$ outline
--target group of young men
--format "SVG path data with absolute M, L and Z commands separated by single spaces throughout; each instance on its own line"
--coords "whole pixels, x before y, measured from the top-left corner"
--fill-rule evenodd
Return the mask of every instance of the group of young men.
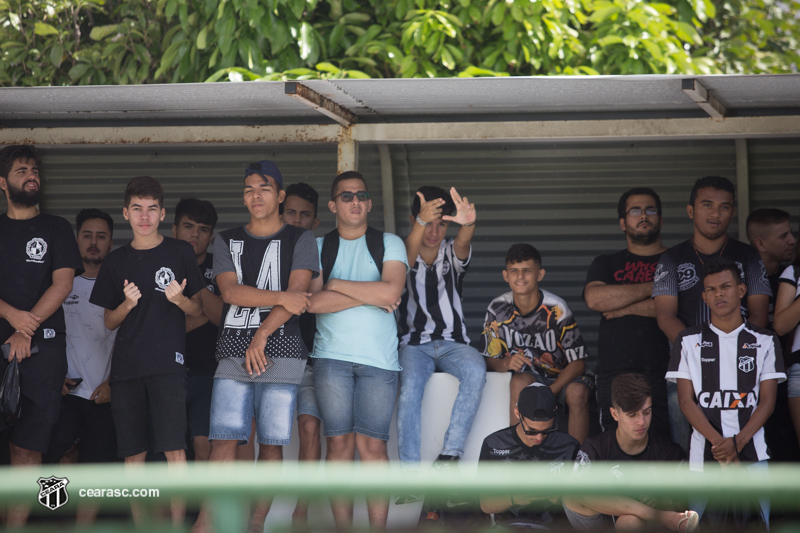
M 773 232 L 789 222 L 752 213 L 752 248 L 726 236 L 735 205 L 733 185 L 724 177 L 698 179 L 686 210 L 694 225 L 693 238 L 668 250 L 661 242 L 661 201 L 653 189 L 627 190 L 618 203 L 619 223 L 628 243 L 625 250 L 596 258 L 588 272 L 584 298 L 590 309 L 602 313 L 595 375 L 585 367 L 589 353 L 566 301 L 538 286 L 545 276 L 541 253 L 528 243 L 509 248 L 502 273 L 511 290 L 490 302 L 478 344 L 470 343 L 462 304 L 463 282 L 471 261 L 477 209 L 454 188 L 421 187 L 412 199 L 411 229 L 405 240 L 367 225 L 372 203 L 364 176 L 345 171 L 333 180 L 328 207 L 336 218 L 336 229 L 314 240 L 319 194 L 306 184 L 285 185 L 279 168 L 268 160 L 250 164 L 244 171 L 243 198 L 250 222 L 215 235 L 213 256 L 208 250 L 218 217 L 211 203 L 187 198 L 176 206 L 171 239 L 157 232 L 166 215 L 160 183 L 148 176 L 131 178 L 124 193 L 123 216 L 133 231 L 133 241 L 112 251 L 113 218 L 93 208 L 78 213 L 75 239 L 66 220 L 38 212 L 41 188 L 38 156 L 31 146 L 9 146 L 0 151 L 0 183 L 9 205 L 0 222 L 0 334 L 19 363 L 23 410 L 10 429 L 11 464 L 36 464 L 43 456 L 58 461 L 108 461 L 116 453 L 128 463 L 143 463 L 148 451 L 163 452 L 170 463 L 184 462 L 188 429 L 196 460 L 253 459 L 256 439 L 259 460 L 281 460 L 297 411 L 301 460 L 319 460 L 321 426 L 331 461 L 388 461 L 387 444 L 395 402 L 400 462 L 409 469 L 419 469 L 422 401 L 425 386 L 434 371 L 448 372 L 460 383 L 436 469 L 447 471 L 457 466 L 482 398 L 487 371 L 510 372 L 510 427 L 485 438 L 481 460 L 575 461 L 576 474 L 598 460 L 682 460 L 687 454 L 693 471 L 710 461 L 760 463 L 768 458 L 763 427 L 776 403 L 777 383 L 785 379 L 780 342 L 767 328 L 771 290 L 766 274 L 773 276 L 794 246 L 791 231 L 781 233 L 784 246 L 776 258 Z M 580 529 L 600 528 L 615 516 L 618 527 L 655 521 L 679 532 L 694 530 L 700 514 L 657 509 L 635 500 L 598 501 L 577 499 L 563 502 L 570 522 Z M 511 496 L 481 500 L 481 508 L 506 525 L 549 523 L 550 503 Z M 376 496 L 367 499 L 370 526 L 380 530 L 386 523 L 390 500 Z M 352 525 L 352 501 L 334 497 L 330 503 L 339 529 Z M 590 400 L 596 395 L 603 434 L 590 436 Z M 263 500 L 252 511 L 251 528 L 262 528 L 271 502 Z M 28 511 L 21 507 L 8 514 L 7 525 L 24 523 Z M 299 501 L 293 517 L 298 523 L 307 520 L 307 502 Z M 202 510 L 194 530 L 209 529 L 209 516 Z M 173 521 L 183 521 L 183 505 L 172 502 Z M 454 238 L 445 237 L 450 224 L 459 226 Z M 396 503 L 416 500 L 401 494 Z

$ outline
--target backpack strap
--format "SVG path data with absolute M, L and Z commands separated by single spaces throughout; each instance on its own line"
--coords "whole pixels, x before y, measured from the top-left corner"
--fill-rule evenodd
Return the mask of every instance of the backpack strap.
M 320 258 L 323 271 L 323 283 L 327 283 L 338 254 L 339 244 L 339 234 L 336 228 L 324 236 Z M 367 247 L 370 254 L 374 261 L 380 275 L 382 275 L 382 270 L 383 258 L 385 250 L 383 239 L 383 232 L 368 226 L 365 236 Z

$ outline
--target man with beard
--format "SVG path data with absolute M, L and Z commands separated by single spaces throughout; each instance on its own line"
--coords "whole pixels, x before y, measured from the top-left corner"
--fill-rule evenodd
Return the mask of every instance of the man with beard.
M 650 188 L 633 188 L 623 194 L 618 203 L 619 226 L 626 236 L 627 248 L 619 252 L 598 256 L 590 266 L 584 291 L 584 299 L 589 308 L 602 314 L 599 330 L 596 391 L 603 431 L 615 430 L 617 423 L 610 411 L 612 404 L 611 384 L 616 376 L 634 372 L 644 375 L 653 391 L 653 430 L 668 435 L 669 428 L 668 421 L 666 387 L 663 377 L 666 371 L 669 347 L 667 339 L 658 326 L 655 316 L 655 306 L 651 297 L 654 274 L 661 255 L 666 249 L 661 240 L 662 214 L 661 202 L 657 193 Z
M 745 244 L 727 236 L 727 230 L 735 212 L 735 191 L 733 183 L 725 177 L 707 176 L 697 180 L 692 190 L 687 208 L 687 214 L 693 222 L 693 237 L 671 248 L 662 254 L 654 279 L 653 294 L 658 325 L 672 343 L 683 329 L 701 324 L 710 320 L 709 309 L 702 300 L 703 286 L 699 273 L 712 258 L 726 258 L 734 261 L 740 269 L 741 279 L 747 290 L 741 302 L 746 309 L 748 322 L 760 327 L 766 327 L 768 319 L 768 303 L 771 292 L 766 278 L 764 265 L 757 251 Z M 668 404 L 672 438 L 688 452 L 690 426 L 679 409 L 676 385 L 668 383 Z
M 38 157 L 34 147 L 29 145 L 12 145 L 0 150 L 0 188 L 4 191 L 8 205 L 7 212 L 0 216 L 0 340 L 8 349 L 8 357 L 0 358 L 0 376 L 14 357 L 19 364 L 21 416 L 12 427 L 10 435 L 10 459 L 12 465 L 36 465 L 41 463 L 42 454 L 47 452 L 53 427 L 58 417 L 62 389 L 67 369 L 64 314 L 62 304 L 70 293 L 76 272 L 83 273 L 83 267 L 71 226 L 62 218 L 42 213 L 37 208 L 42 193 Z M 6 527 L 20 527 L 27 521 L 28 505 L 9 508 Z M 0 432 L 7 429 L 5 420 L 0 420 Z

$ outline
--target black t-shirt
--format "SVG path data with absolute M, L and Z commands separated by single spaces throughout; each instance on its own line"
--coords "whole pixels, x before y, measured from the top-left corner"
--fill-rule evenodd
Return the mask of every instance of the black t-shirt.
M 669 358 L 669 344 L 667 338 L 659 328 L 655 318 L 632 315 L 608 320 L 602 316 L 599 327 L 597 372 L 602 373 L 628 369 L 665 374 Z M 592 263 L 588 271 L 586 283 L 597 281 L 610 285 L 615 285 L 652 282 L 661 254 L 649 256 L 641 256 L 631 253 L 627 249 L 616 253 L 598 256 Z
M 77 276 L 83 272 L 83 265 L 74 235 L 70 225 L 64 218 L 42 213 L 30 219 L 24 220 L 11 219 L 5 214 L 0 215 L 0 285 L 0 299 L 18 310 L 30 311 L 52 284 L 52 275 L 54 271 L 64 268 L 74 268 Z M 34 339 L 46 339 L 65 332 L 64 314 L 60 304 L 53 314 L 41 323 L 40 327 L 35 331 Z M 14 333 L 14 329 L 6 319 L 0 319 L 0 344 L 4 342 Z
M 690 239 L 671 248 L 662 254 L 654 279 L 653 296 L 669 295 L 678 297 L 678 318 L 687 328 L 710 321 L 709 309 L 702 299 L 703 285 L 701 277 L 703 265 L 713 258 L 722 257 L 736 262 L 739 267 L 742 281 L 747 285 L 746 297 L 753 295 L 771 295 L 764 265 L 757 251 L 748 245 L 729 237 L 719 252 L 709 255 L 702 254 L 695 249 Z M 746 298 L 742 299 L 743 314 L 746 318 Z
M 216 368 L 217 364 L 215 356 L 216 342 L 218 334 L 218 326 L 210 321 L 186 334 L 186 345 L 185 362 L 187 370 L 203 372 L 213 372 Z M 206 288 L 220 297 L 220 292 L 213 279 L 213 255 L 209 253 L 199 267 L 199 271 L 205 280 Z
M 518 461 L 549 462 L 550 472 L 555 476 L 567 474 L 579 448 L 579 442 L 567 434 L 556 431 L 549 434 L 540 445 L 529 447 L 519 438 L 515 425 L 488 435 L 483 442 L 480 455 L 480 461 L 498 461 L 509 462 Z M 508 526 L 532 524 L 545 525 L 553 521 L 548 512 L 554 505 L 548 500 L 541 500 L 525 505 L 514 505 L 504 512 L 494 514 L 497 525 Z
M 614 462 L 605 465 L 617 480 L 622 476 L 619 461 L 635 461 L 655 462 L 662 461 L 683 461 L 686 457 L 681 447 L 656 433 L 650 432 L 647 445 L 643 451 L 635 455 L 629 455 L 620 448 L 616 436 L 616 430 L 609 430 L 595 436 L 587 438 L 581 446 L 576 459 L 575 470 L 580 471 L 589 468 L 593 462 L 603 461 Z
M 126 317 L 119 328 L 113 353 L 110 380 L 111 384 L 118 381 L 153 375 L 185 375 L 184 363 L 185 343 L 185 313 L 176 305 L 167 300 L 163 289 L 174 279 L 181 283 L 185 278 L 188 284 L 182 293 L 188 298 L 205 288 L 192 247 L 186 242 L 165 237 L 161 243 L 153 249 L 137 250 L 128 244 L 111 252 L 101 266 L 90 300 L 93 304 L 112 310 L 117 308 L 125 299 L 123 290 L 125 279 L 137 285 L 142 295 L 137 304 Z

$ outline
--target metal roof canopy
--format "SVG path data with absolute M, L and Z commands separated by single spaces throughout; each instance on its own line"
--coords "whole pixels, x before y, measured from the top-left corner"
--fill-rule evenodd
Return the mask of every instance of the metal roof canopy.
M 487 142 L 596 141 L 687 139 L 734 139 L 800 136 L 800 74 L 775 75 L 532 77 L 423 79 L 317 80 L 293 82 L 258 82 L 154 85 L 11 88 L 0 88 L 0 145 L 25 142 L 40 145 L 88 144 L 259 143 L 339 143 L 339 171 L 357 167 L 358 143 L 387 144 Z

